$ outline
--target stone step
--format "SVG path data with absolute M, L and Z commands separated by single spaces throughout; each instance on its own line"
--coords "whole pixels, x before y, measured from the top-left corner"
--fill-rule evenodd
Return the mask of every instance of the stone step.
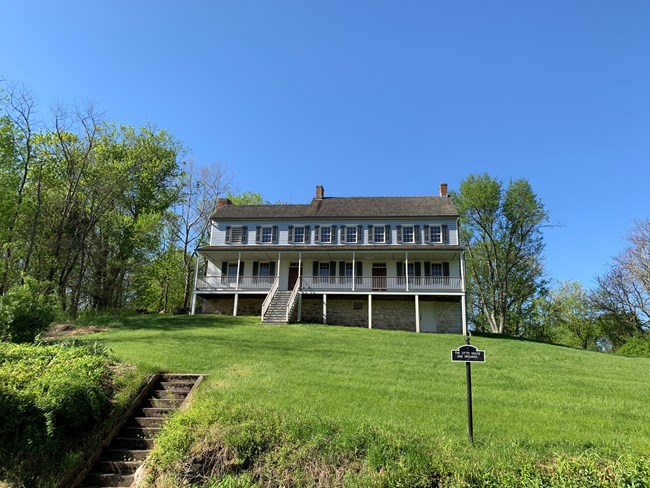
M 131 426 L 126 426 L 121 429 L 120 433 L 122 437 L 134 438 L 138 438 L 153 439 L 159 434 L 162 429 L 159 427 L 153 427 Z
M 194 384 L 194 381 L 180 380 L 175 381 L 160 381 L 156 387 L 156 389 L 161 389 L 168 390 L 166 389 L 179 390 L 184 390 L 189 392 Z
M 148 417 L 165 417 L 169 415 L 175 411 L 175 408 L 163 407 L 144 407 L 140 409 L 143 416 Z
M 190 381 L 195 382 L 200 375 L 192 374 L 176 374 L 166 373 L 161 375 L 161 380 L 166 381 Z
M 139 450 L 143 450 L 152 449 L 154 445 L 154 440 L 150 438 L 126 437 L 116 437 L 111 443 L 109 447 L 113 448 L 122 449 Z
M 127 474 L 133 474 L 141 464 L 141 461 L 107 460 L 99 460 L 94 467 L 95 472 L 100 473 Z
M 157 398 L 173 398 L 184 399 L 190 391 L 186 390 L 176 390 L 169 389 L 165 390 L 153 390 L 150 397 Z
M 93 473 L 95 472 L 87 474 L 85 481 L 86 485 L 90 484 L 91 485 L 106 487 L 128 487 L 134 482 L 134 475 L 132 474 L 127 475 L 110 473 Z
M 184 399 L 174 398 L 149 398 L 143 403 L 143 407 L 147 407 L 156 408 L 156 407 L 163 408 L 178 408 L 182 403 Z
M 101 460 L 108 460 L 123 461 L 144 460 L 152 450 L 146 449 L 130 449 L 110 448 L 103 451 Z
M 160 417 L 148 417 L 141 416 L 137 417 L 133 417 L 128 421 L 126 425 L 130 427 L 160 427 L 164 422 L 166 418 Z

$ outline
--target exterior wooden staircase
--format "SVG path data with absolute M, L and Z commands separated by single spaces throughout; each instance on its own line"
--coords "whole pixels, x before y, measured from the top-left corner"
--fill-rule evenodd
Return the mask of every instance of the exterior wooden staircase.
M 78 487 L 83 488 L 116 487 L 128 488 L 134 484 L 136 472 L 153 448 L 154 441 L 167 417 L 188 401 L 190 394 L 198 385 L 204 376 L 189 374 L 161 374 L 151 378 L 147 385 L 136 399 L 123 419 L 104 442 L 102 450 L 97 452 L 84 471 L 80 474 L 72 485 L 72 488 Z
M 285 291 L 277 290 L 275 293 L 267 310 L 262 319 L 263 324 L 264 323 L 286 324 L 288 320 L 286 313 L 290 298 L 291 300 L 292 291 Z

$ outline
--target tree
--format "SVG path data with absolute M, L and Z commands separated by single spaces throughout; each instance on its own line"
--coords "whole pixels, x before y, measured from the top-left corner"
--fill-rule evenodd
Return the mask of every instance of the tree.
M 585 349 L 598 349 L 598 343 L 600 336 L 599 320 L 594 309 L 588 292 L 579 282 L 565 281 L 551 292 L 551 301 L 555 314 L 555 336 L 554 341 L 561 344 L 575 346 Z
M 620 254 L 616 256 L 610 269 L 602 276 L 597 278 L 597 287 L 594 297 L 594 302 L 604 315 L 608 316 L 612 324 L 618 324 L 609 332 L 613 335 L 631 336 L 648 330 L 650 323 L 650 220 L 635 221 L 634 226 L 627 236 L 628 245 Z
M 184 269 L 184 289 L 182 305 L 183 310 L 188 307 L 192 283 L 194 264 L 193 252 L 196 247 L 207 242 L 207 236 L 211 216 L 216 207 L 218 198 L 229 193 L 232 181 L 232 174 L 221 164 L 197 168 L 191 158 L 186 164 L 180 178 L 179 200 L 174 209 L 174 213 L 170 215 L 170 222 L 174 230 L 182 252 Z
M 480 329 L 488 329 L 494 333 L 521 334 L 521 318 L 528 313 L 532 305 L 532 301 L 547 284 L 543 276 L 542 253 L 544 245 L 541 229 L 548 221 L 548 213 L 526 179 L 511 180 L 505 191 L 501 182 L 487 174 L 479 175 L 470 175 L 461 183 L 459 192 L 452 194 L 460 215 L 461 225 L 461 240 L 466 249 L 468 294 L 472 322 Z

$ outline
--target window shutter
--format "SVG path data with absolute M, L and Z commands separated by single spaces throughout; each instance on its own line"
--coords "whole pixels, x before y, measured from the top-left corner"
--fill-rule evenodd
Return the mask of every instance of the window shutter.
M 361 261 L 357 261 L 355 265 L 356 269 L 356 276 L 358 277 L 362 277 L 363 275 L 363 262 Z
M 429 262 L 424 262 L 424 271 L 425 277 L 429 277 L 431 274 L 431 263 Z
M 364 242 L 363 235 L 364 230 L 363 225 L 358 225 L 357 232 L 357 242 L 361 244 Z
M 346 231 L 346 227 L 345 225 L 341 225 L 340 228 L 340 238 L 339 242 L 342 243 L 346 243 L 347 241 Z
M 404 263 L 402 262 L 398 262 L 396 263 L 397 267 L 397 277 L 403 277 L 404 275 Z
M 308 245 L 311 241 L 310 226 L 305 226 L 304 235 L 304 242 Z
M 231 242 L 231 228 L 230 226 L 226 226 L 225 233 L 225 243 L 228 244 Z
M 315 243 L 320 243 L 320 226 L 318 225 L 316 225 L 314 229 L 315 229 L 314 240 Z
M 330 261 L 329 266 L 329 276 L 336 276 L 336 262 L 334 261 Z
M 248 228 L 247 226 L 243 226 L 242 229 L 242 238 L 241 243 L 243 244 L 247 244 L 248 236 Z
M 332 225 L 331 228 L 331 242 L 332 244 L 336 244 L 338 242 L 337 239 L 338 236 L 337 231 L 337 227 L 336 225 Z
M 345 275 L 345 261 L 340 261 L 339 264 L 339 276 L 344 277 Z
M 368 225 L 368 243 L 373 243 L 374 241 L 374 236 L 373 225 Z
M 272 242 L 273 244 L 277 244 L 278 242 L 278 226 L 273 226 L 272 229 Z
M 240 278 L 244 276 L 245 262 L 240 262 L 239 267 L 239 276 Z
M 428 224 L 426 225 L 424 225 L 424 242 L 426 243 L 430 243 L 430 229 Z
M 256 244 L 260 244 L 261 242 L 261 226 L 257 226 L 256 229 L 256 238 L 255 240 Z
M 293 227 L 294 226 L 290 225 L 288 227 L 288 243 L 293 243 Z
M 414 242 L 418 244 L 421 244 L 422 242 L 420 230 L 420 226 L 419 225 L 415 225 L 414 228 Z
M 390 225 L 386 225 L 385 228 L 385 242 L 388 244 L 390 244 L 392 239 L 391 232 L 391 227 Z
M 274 277 L 276 273 L 276 263 L 275 261 L 271 261 L 269 267 L 269 272 L 270 276 Z
M 258 276 L 259 272 L 259 262 L 255 261 L 253 263 L 253 276 Z
M 223 263 L 222 261 L 221 274 L 223 275 L 227 275 L 228 271 L 228 264 L 225 260 Z
M 313 264 L 313 276 L 316 277 L 319 275 L 319 263 L 318 261 L 314 261 Z
M 444 244 L 448 244 L 449 242 L 449 231 L 448 226 L 447 224 L 443 224 L 442 227 L 442 241 Z
M 415 271 L 415 275 L 416 277 L 420 277 L 421 275 L 421 262 L 415 262 L 415 267 L 414 265 Z
M 402 235 L 402 227 L 401 225 L 397 225 L 396 227 L 397 235 L 397 243 L 400 244 L 403 242 Z
M 449 262 L 443 262 L 443 276 L 448 277 L 449 275 L 450 269 Z

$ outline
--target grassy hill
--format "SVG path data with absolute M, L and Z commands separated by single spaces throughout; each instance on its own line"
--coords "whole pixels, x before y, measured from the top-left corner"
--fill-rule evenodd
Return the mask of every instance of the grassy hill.
M 465 366 L 450 361 L 450 350 L 462 345 L 462 336 L 419 334 L 316 325 L 262 326 L 257 318 L 140 316 L 126 319 L 124 325 L 91 337 L 108 345 L 119 357 L 144 369 L 210 374 L 193 408 L 173 422 L 160 440 L 154 471 L 164 478 L 196 479 L 208 487 L 230 479 L 234 486 L 296 486 L 325 475 L 324 485 L 424 486 L 504 483 L 537 485 L 566 477 L 570 480 L 597 480 L 601 484 L 647 486 L 650 481 L 650 380 L 650 360 L 626 358 L 513 339 L 476 337 L 472 343 L 487 353 L 487 363 L 473 365 L 475 447 L 467 442 Z M 179 458 L 190 456 L 213 467 L 199 475 L 179 465 Z M 318 468 L 305 466 L 305 459 L 318 459 Z

